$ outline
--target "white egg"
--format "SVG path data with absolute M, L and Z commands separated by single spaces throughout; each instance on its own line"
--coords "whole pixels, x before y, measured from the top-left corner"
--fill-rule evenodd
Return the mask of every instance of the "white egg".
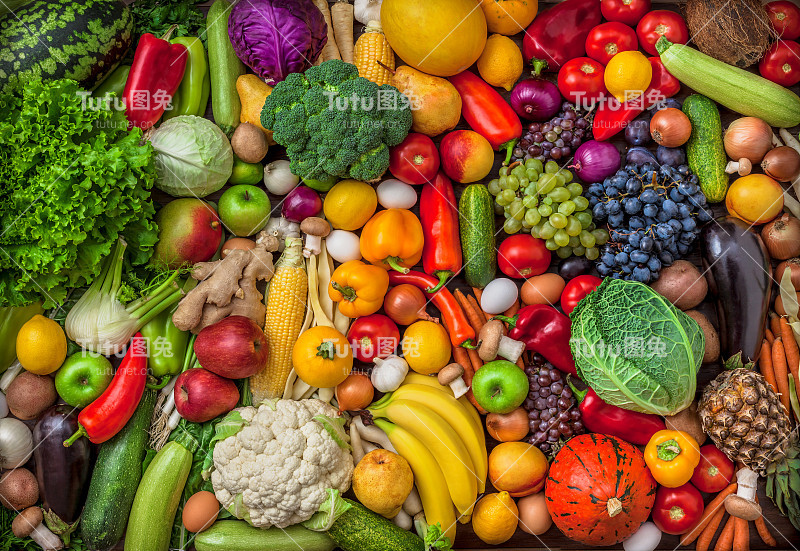
M 360 250 L 360 241 L 358 236 L 352 232 L 341 230 L 333 230 L 325 239 L 327 251 L 335 261 L 342 263 L 352 260 L 358 260 L 362 258 Z
M 376 191 L 379 203 L 385 208 L 393 208 L 410 209 L 417 203 L 417 193 L 413 187 L 405 183 L 395 179 L 389 179 L 377 186 Z
M 654 551 L 658 546 L 663 535 L 653 522 L 645 522 L 632 536 L 623 542 L 623 549 L 626 551 Z
M 506 311 L 514 304 L 518 297 L 518 289 L 515 283 L 511 280 L 507 278 L 498 278 L 491 282 L 484 288 L 481 299 L 481 307 L 487 314 L 498 314 Z

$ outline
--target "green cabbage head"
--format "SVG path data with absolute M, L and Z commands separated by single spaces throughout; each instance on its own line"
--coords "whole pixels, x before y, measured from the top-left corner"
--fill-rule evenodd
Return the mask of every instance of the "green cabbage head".
M 572 323 L 571 347 L 579 377 L 591 387 L 607 403 L 630 410 L 661 415 L 672 415 L 688 407 L 695 397 L 697 372 L 702 362 L 705 344 L 703 332 L 697 323 L 648 286 L 637 282 L 606 278 L 596 290 L 580 301 L 570 316 Z

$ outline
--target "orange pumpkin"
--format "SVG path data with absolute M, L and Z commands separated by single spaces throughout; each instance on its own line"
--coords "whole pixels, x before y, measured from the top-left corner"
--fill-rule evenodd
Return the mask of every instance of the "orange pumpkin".
M 649 517 L 654 502 L 657 485 L 646 465 L 641 451 L 632 445 L 615 437 L 598 434 L 584 434 L 569 440 L 553 459 L 545 487 L 545 496 L 549 513 L 557 527 L 569 538 L 589 546 L 607 546 L 616 544 L 630 537 Z

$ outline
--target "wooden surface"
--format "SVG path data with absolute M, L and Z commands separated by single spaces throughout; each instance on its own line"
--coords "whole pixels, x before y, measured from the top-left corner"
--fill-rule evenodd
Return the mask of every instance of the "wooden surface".
M 512 539 L 500 546 L 490 547 L 494 549 L 524 550 L 529 551 L 545 549 L 554 550 L 576 550 L 593 548 L 580 545 L 561 534 L 554 526 L 547 533 L 539 537 L 526 534 L 518 530 Z M 762 482 L 759 488 L 759 497 L 769 526 L 778 541 L 777 549 L 796 550 L 800 547 L 800 535 L 785 517 L 781 516 L 765 495 Z M 472 531 L 471 525 L 459 525 L 455 549 L 490 549 L 477 538 Z M 707 365 L 702 367 L 698 377 L 698 392 L 721 371 L 721 365 Z M 679 547 L 679 537 L 664 535 L 658 550 L 673 550 Z M 717 326 L 714 304 L 707 300 L 698 309 L 705 313 L 714 325 Z M 264 162 L 267 163 L 277 159 L 286 158 L 282 147 L 272 147 Z M 769 549 L 760 540 L 751 523 L 751 550 Z M 452 289 L 459 288 L 470 291 L 461 274 L 447 285 Z M 740 115 L 723 108 L 721 112 L 724 127 Z M 486 182 L 495 177 L 502 163 L 501 155 L 496 155 L 494 168 Z M 275 216 L 280 215 L 281 197 L 271 196 Z M 620 133 L 612 141 L 622 153 L 627 149 Z M 697 242 L 688 260 L 700 267 Z M 502 229 L 502 217 L 498 217 L 497 245 L 506 236 Z M 656 1 L 659 9 L 678 10 L 676 4 Z M 157 191 L 154 196 L 158 202 L 169 201 L 169 197 Z M 677 97 L 683 99 L 692 93 L 685 85 Z M 714 206 L 715 215 L 722 215 L 726 214 L 723 206 Z M 206 198 L 211 201 L 217 201 L 224 189 Z M 556 2 L 539 2 L 540 12 Z M 455 184 L 456 196 L 459 197 L 465 185 Z M 487 447 L 492 448 L 497 443 L 487 436 Z M 521 45 L 522 34 L 513 37 L 517 44 Z M 556 255 L 550 271 L 555 271 L 558 263 Z M 433 315 L 437 314 L 433 305 L 429 305 L 428 311 Z M 469 128 L 462 119 L 457 128 Z M 361 26 L 355 22 L 356 35 L 360 34 Z M 555 81 L 555 73 L 550 73 L 545 78 Z M 505 91 L 498 89 L 506 98 L 509 94 Z M 622 549 L 621 545 L 605 549 Z M 800 87 L 794 87 L 794 92 L 800 92 Z M 432 9 L 435 9 L 435 1 L 431 1 Z M 797 128 L 792 131 L 797 136 Z M 418 213 L 418 207 L 412 209 Z M 398 58 L 398 65 L 403 63 Z M 498 277 L 502 275 L 498 270 Z

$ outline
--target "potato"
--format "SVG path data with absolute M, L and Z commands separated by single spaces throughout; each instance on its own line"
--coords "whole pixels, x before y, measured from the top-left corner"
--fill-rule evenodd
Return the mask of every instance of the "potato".
M 705 350 L 703 358 L 703 363 L 709 363 L 716 362 L 720 356 L 720 342 L 718 333 L 708 319 L 703 313 L 696 310 L 689 310 L 684 313 L 697 322 L 704 334 L 705 338 Z
M 707 438 L 702 426 L 702 422 L 697 411 L 697 403 L 693 402 L 689 407 L 672 416 L 665 416 L 665 423 L 668 430 L 679 430 L 687 433 L 695 439 L 698 445 L 702 445 Z
M 236 129 L 231 139 L 231 144 L 233 151 L 239 159 L 247 163 L 260 163 L 266 155 L 269 147 L 267 139 L 263 132 L 259 128 L 252 124 L 248 123 L 242 123 Z
M 661 272 L 658 280 L 653 283 L 651 287 L 670 301 L 678 308 L 682 310 L 692 309 L 702 302 L 708 291 L 707 281 L 696 267 L 688 261 L 678 260 L 668 267 L 664 268 Z

